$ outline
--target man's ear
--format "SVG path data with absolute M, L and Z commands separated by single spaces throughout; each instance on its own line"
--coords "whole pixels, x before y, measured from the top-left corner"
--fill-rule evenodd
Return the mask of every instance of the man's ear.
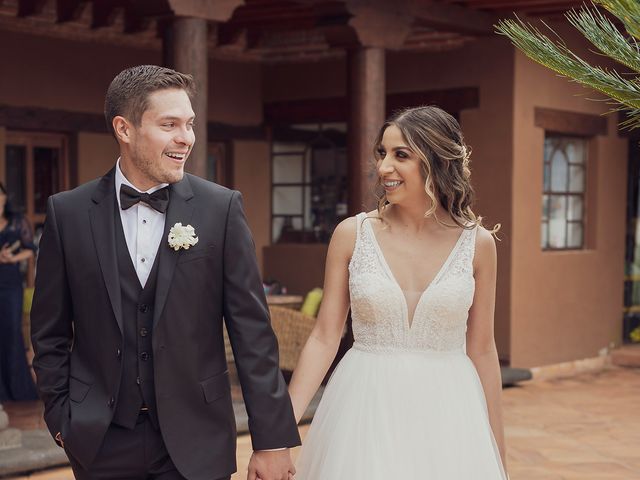
M 122 116 L 115 116 L 112 121 L 112 126 L 115 133 L 116 138 L 121 142 L 127 144 L 131 143 L 132 126 L 127 119 Z

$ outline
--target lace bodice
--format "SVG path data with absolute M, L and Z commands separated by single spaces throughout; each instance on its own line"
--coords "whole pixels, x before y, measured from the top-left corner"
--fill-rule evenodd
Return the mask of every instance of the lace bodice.
M 463 230 L 453 249 L 433 280 L 420 296 L 411 323 L 404 294 L 394 277 L 377 242 L 372 226 L 373 220 L 366 220 L 366 213 L 356 215 L 357 233 L 355 247 L 349 266 L 349 284 L 355 348 L 374 351 L 398 350 L 441 351 L 460 351 L 464 346 L 468 311 L 472 304 L 475 288 L 472 265 L 475 248 L 476 228 Z

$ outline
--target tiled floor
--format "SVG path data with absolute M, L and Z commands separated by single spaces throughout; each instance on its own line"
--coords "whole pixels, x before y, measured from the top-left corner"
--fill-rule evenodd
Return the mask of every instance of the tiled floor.
M 640 480 L 640 416 L 638 409 L 640 398 L 640 369 L 613 368 L 603 372 L 566 379 L 537 381 L 503 391 L 510 478 L 513 480 Z M 239 472 L 245 472 L 251 452 L 249 436 L 241 436 L 238 441 L 238 454 Z M 68 469 L 58 469 L 33 475 L 28 480 L 69 480 L 73 477 Z M 13 420 L 25 426 L 39 424 L 38 420 L 28 420 L 38 408 L 35 404 L 30 413 L 15 414 L 15 406 L 8 406 Z M 246 479 L 245 474 L 237 473 L 232 480 Z M 302 427 L 301 432 L 303 437 L 309 427 Z

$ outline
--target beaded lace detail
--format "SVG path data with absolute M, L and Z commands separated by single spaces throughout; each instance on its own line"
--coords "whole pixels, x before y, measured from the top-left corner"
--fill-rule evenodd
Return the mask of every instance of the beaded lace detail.
M 357 235 L 354 250 L 349 266 L 349 283 L 355 348 L 371 351 L 461 351 L 464 344 L 469 309 L 472 305 L 475 288 L 472 263 L 475 250 L 475 240 L 477 228 L 462 231 L 459 239 L 441 269 L 421 296 L 417 304 L 411 324 L 409 322 L 405 297 L 384 259 L 371 226 L 372 220 L 367 220 L 365 212 L 356 215 Z

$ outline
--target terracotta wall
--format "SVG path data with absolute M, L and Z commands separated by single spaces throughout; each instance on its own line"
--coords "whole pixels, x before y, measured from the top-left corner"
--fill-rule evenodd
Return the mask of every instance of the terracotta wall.
M 496 338 L 501 357 L 508 359 L 510 346 L 509 327 L 510 322 L 511 222 L 512 128 L 511 120 L 513 107 L 513 52 L 507 43 L 496 37 L 468 44 L 464 49 L 429 53 L 407 53 L 387 52 L 386 71 L 387 93 L 396 93 L 435 90 L 462 87 L 479 87 L 480 108 L 462 111 L 461 122 L 468 142 L 473 148 L 472 164 L 473 180 L 477 194 L 477 212 L 485 216 L 485 223 L 490 226 L 498 222 L 502 224 L 501 241 L 498 245 L 499 255 L 499 278 L 496 317 Z M 306 64 L 304 68 L 281 65 L 265 68 L 263 84 L 265 101 L 283 101 L 289 99 L 322 98 L 346 95 L 346 59 Z
M 512 298 L 512 365 L 527 367 L 595 356 L 612 342 L 619 343 L 621 338 L 623 289 L 627 160 L 627 143 L 617 135 L 616 116 L 608 116 L 608 134 L 592 139 L 595 155 L 588 159 L 587 174 L 596 176 L 587 211 L 588 228 L 594 232 L 595 239 L 585 250 L 561 252 L 541 251 L 540 238 L 544 130 L 534 126 L 534 107 L 543 107 L 598 115 L 608 110 L 606 103 L 589 101 L 585 97 L 594 98 L 595 94 L 559 77 L 517 53 L 515 59 L 514 151 Z M 580 42 L 566 30 L 562 34 L 573 45 Z M 596 59 L 602 65 L 602 56 Z
M 160 64 L 162 60 L 160 49 L 148 50 L 106 45 L 99 43 L 81 43 L 47 37 L 0 31 L 0 58 L 13 68 L 5 69 L 0 77 L 0 104 L 35 107 L 102 114 L 105 91 L 114 75 L 128 66 L 149 63 Z M 260 66 L 253 63 L 221 62 L 211 60 L 209 67 L 209 120 L 234 125 L 259 125 L 262 121 L 262 87 Z M 113 165 L 117 156 L 116 144 L 109 135 L 81 132 L 78 136 L 78 181 L 82 183 L 103 174 Z M 240 175 L 249 164 L 253 168 L 269 168 L 269 158 L 263 154 L 264 147 L 258 148 L 258 154 L 254 155 L 256 148 L 240 145 L 235 151 L 242 156 L 234 158 L 239 164 L 237 170 Z M 252 229 L 257 232 L 257 239 L 268 237 L 263 224 L 263 203 L 250 201 L 247 210 Z M 0 135 L 0 155 L 4 156 L 4 142 Z M 240 176 L 238 188 L 248 184 Z
M 263 260 L 263 247 L 270 245 L 271 195 L 270 149 L 269 142 L 257 141 L 235 141 L 233 145 L 234 156 L 236 160 L 234 166 L 234 189 L 239 190 L 243 196 L 245 212 L 253 235 L 259 264 L 262 270 Z
M 510 332 L 512 233 L 512 157 L 513 59 L 512 48 L 498 37 L 472 43 L 460 50 L 428 54 L 389 54 L 387 60 L 387 85 L 390 93 L 465 87 L 477 87 L 479 91 L 479 107 L 461 111 L 460 120 L 465 137 L 473 152 L 471 158 L 472 180 L 476 194 L 475 212 L 483 216 L 485 225 L 492 228 L 497 222 L 502 225 L 499 236 L 501 241 L 497 243 L 498 255 L 498 278 L 495 323 L 496 344 L 501 358 L 508 361 L 510 356 Z
M 324 98 L 345 95 L 347 78 L 346 62 L 345 58 L 312 62 L 302 64 L 278 64 L 263 67 L 263 96 L 265 102 L 269 102 L 293 100 L 302 100 L 312 98 Z
M 117 143 L 113 136 L 109 134 L 89 133 L 86 132 L 78 134 L 78 183 L 82 184 L 99 177 L 103 175 L 112 168 L 119 155 L 119 151 Z
M 112 78 L 123 69 L 138 64 L 162 64 L 161 50 L 148 50 L 86 42 L 76 42 L 33 35 L 0 31 L 0 57 L 15 68 L 5 69 L 0 77 L 0 104 L 32 106 L 83 112 L 103 113 L 104 94 Z M 262 120 L 260 67 L 256 64 L 212 61 L 209 66 L 209 120 L 236 125 L 258 125 Z M 78 68 L 87 65 L 91 68 Z

